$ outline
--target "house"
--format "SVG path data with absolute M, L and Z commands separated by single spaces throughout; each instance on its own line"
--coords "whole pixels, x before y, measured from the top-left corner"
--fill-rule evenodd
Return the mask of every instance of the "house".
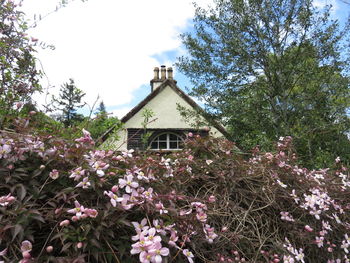
M 112 129 L 108 131 L 104 137 L 104 147 L 111 148 L 116 150 L 137 149 L 141 149 L 148 148 L 152 150 L 177 150 L 182 148 L 182 142 L 188 133 L 199 134 L 203 136 L 210 134 L 215 137 L 225 137 L 227 133 L 223 127 L 219 124 L 215 122 L 212 126 L 204 125 L 195 127 L 184 119 L 179 110 L 179 107 L 186 109 L 204 113 L 198 104 L 180 89 L 173 78 L 173 71 L 171 67 L 161 66 L 161 70 L 157 66 L 154 70 L 154 78 L 150 81 L 151 87 L 151 93 L 122 118 L 123 128 L 117 132 L 117 136 L 110 136 Z M 152 112 L 151 116 L 145 125 L 145 112 Z M 205 118 L 199 117 L 202 119 L 202 123 L 205 122 Z

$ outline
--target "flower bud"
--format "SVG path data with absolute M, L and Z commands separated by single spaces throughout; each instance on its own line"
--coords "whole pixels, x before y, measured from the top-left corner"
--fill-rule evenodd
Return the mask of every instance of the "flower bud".
M 27 251 L 26 251 L 22 253 L 23 258 L 26 259 L 30 259 L 31 258 L 31 254 Z
M 65 220 L 61 222 L 60 225 L 61 226 L 67 226 L 71 223 L 70 222 L 69 220 Z
M 113 193 L 116 193 L 118 190 L 118 186 L 114 185 L 111 190 L 112 190 Z
M 209 202 L 212 203 L 216 201 L 216 197 L 213 195 L 211 195 L 208 199 Z
M 47 253 L 51 253 L 53 250 L 53 246 L 47 246 L 46 249 Z
M 83 243 L 82 242 L 78 242 L 80 243 L 77 243 L 76 247 L 79 249 L 83 247 Z
M 306 231 L 311 232 L 314 230 L 308 225 L 304 225 L 306 226 L 304 227 Z

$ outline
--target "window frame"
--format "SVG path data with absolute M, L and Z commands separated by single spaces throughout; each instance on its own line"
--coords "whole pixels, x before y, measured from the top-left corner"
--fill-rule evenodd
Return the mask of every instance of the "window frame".
M 184 141 L 183 137 L 179 134 L 174 132 L 165 131 L 158 134 L 149 142 L 148 147 L 150 150 L 157 151 L 174 151 L 181 150 L 183 149 L 182 147 L 181 149 L 179 144 L 184 142 Z M 163 149 L 159 148 L 159 142 L 166 142 L 166 148 Z M 178 146 L 178 148 L 170 148 L 170 143 L 172 142 L 176 142 Z M 152 148 L 152 143 L 156 142 L 154 141 L 157 140 L 158 146 L 158 148 Z M 159 137 L 163 135 L 166 135 L 166 139 L 164 140 L 159 140 Z M 170 137 L 171 135 L 175 135 L 177 137 L 176 140 L 171 140 Z

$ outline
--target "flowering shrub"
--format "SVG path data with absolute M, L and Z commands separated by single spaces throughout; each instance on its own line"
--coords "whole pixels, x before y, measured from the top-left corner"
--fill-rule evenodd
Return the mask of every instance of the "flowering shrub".
M 190 138 L 186 143 L 186 149 L 166 155 L 152 152 L 115 152 L 96 149 L 89 133 L 84 130 L 82 137 L 72 141 L 66 141 L 51 135 L 33 135 L 2 132 L 0 138 L 0 258 L 6 262 L 191 262 L 348 262 L 347 256 L 350 249 L 349 226 L 349 191 L 350 181 L 347 169 L 337 160 L 333 168 L 310 171 L 295 164 L 296 157 L 291 149 L 291 137 L 282 138 L 278 143 L 276 153 L 260 153 L 257 148 L 249 159 L 236 152 L 232 142 L 211 138 Z

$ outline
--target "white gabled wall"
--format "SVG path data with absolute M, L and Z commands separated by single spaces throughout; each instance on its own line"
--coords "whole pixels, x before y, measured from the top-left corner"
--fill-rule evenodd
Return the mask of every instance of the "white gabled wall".
M 141 124 L 144 120 L 142 113 L 144 109 L 151 109 L 155 115 L 150 120 L 157 119 L 151 122 L 146 128 L 158 128 L 165 129 L 169 128 L 180 129 L 190 129 L 194 127 L 189 123 L 185 122 L 177 108 L 178 104 L 184 107 L 193 110 L 192 106 L 189 104 L 173 90 L 170 86 L 166 86 L 161 92 L 150 101 L 140 110 L 124 124 L 124 129 L 118 132 L 119 140 L 114 142 L 112 142 L 110 138 L 104 144 L 109 146 L 113 144 L 113 149 L 126 150 L 127 146 L 126 143 L 127 133 L 126 129 L 131 128 L 143 128 Z M 223 137 L 223 134 L 215 128 L 211 126 L 210 130 L 210 134 L 216 137 Z

